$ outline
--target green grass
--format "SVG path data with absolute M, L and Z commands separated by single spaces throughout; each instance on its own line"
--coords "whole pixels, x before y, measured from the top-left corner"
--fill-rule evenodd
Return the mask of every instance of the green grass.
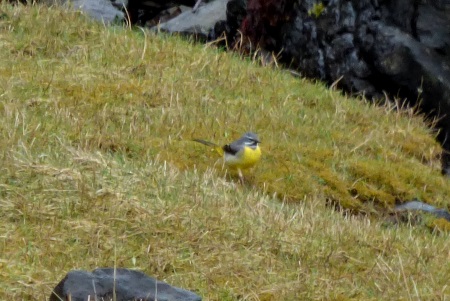
M 110 266 L 135 268 L 172 284 L 196 291 L 206 300 L 357 300 L 420 299 L 427 300 L 448 298 L 448 258 L 450 247 L 446 233 L 419 227 L 385 225 L 383 218 L 397 201 L 416 197 L 440 207 L 447 207 L 450 194 L 448 180 L 440 175 L 439 155 L 441 150 L 421 118 L 406 110 L 375 106 L 343 96 L 318 84 L 292 77 L 285 71 L 261 67 L 255 62 L 181 39 L 118 27 L 107 27 L 89 20 L 80 14 L 34 6 L 25 7 L 0 4 L 0 225 L 0 300 L 44 300 L 68 270 Z M 239 185 L 234 177 L 225 176 L 218 158 L 204 146 L 192 142 L 191 138 L 202 138 L 225 144 L 248 130 L 256 131 L 262 139 L 263 161 L 246 175 L 247 185 Z M 350 216 L 330 209 L 330 203 L 357 214 Z M 445 229 L 447 225 L 439 220 L 428 223 Z

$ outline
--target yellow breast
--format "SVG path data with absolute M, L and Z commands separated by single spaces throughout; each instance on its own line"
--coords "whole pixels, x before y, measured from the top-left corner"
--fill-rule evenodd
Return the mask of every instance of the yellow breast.
M 255 150 L 249 147 L 245 147 L 245 148 L 234 155 L 226 154 L 225 155 L 225 164 L 230 167 L 233 168 L 238 168 L 242 170 L 247 169 L 252 167 L 260 160 L 261 156 L 261 150 L 259 146 L 257 146 Z

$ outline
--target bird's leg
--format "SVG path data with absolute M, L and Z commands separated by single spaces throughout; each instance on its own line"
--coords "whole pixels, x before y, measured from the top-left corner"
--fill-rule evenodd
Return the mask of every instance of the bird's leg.
M 241 169 L 238 168 L 238 171 L 239 179 L 242 185 L 243 183 L 244 185 L 244 179 L 243 174 L 241 170 Z

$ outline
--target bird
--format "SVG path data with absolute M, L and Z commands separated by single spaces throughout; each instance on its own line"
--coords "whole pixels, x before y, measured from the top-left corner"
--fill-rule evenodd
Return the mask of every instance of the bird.
M 193 141 L 203 144 L 207 146 L 213 147 L 215 151 L 224 158 L 224 164 L 229 168 L 233 170 L 237 170 L 241 183 L 244 183 L 243 171 L 253 167 L 261 160 L 261 148 L 259 147 L 260 141 L 257 134 L 251 132 L 247 132 L 238 139 L 228 144 L 221 146 L 215 143 L 200 139 L 193 139 Z

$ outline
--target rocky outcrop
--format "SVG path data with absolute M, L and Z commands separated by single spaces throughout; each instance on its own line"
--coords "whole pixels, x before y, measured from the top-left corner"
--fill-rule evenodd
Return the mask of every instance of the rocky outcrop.
M 201 297 L 192 292 L 180 288 L 174 287 L 164 282 L 159 281 L 146 275 L 142 272 L 126 269 L 101 268 L 90 272 L 77 270 L 71 271 L 64 278 L 54 289 L 49 300 L 52 301 L 69 300 L 74 301 L 97 300 L 108 300 L 127 301 L 131 300 L 154 301 L 200 301 Z
M 384 99 L 386 94 L 392 98 L 406 99 L 409 105 L 418 106 L 420 111 L 430 118 L 437 118 L 438 139 L 446 151 L 443 155 L 443 173 L 450 173 L 450 95 L 450 0 L 441 0 L 430 4 L 416 0 L 332 0 L 319 2 L 314 0 L 231 0 L 228 4 L 227 21 L 216 26 L 216 31 L 226 31 L 229 46 L 244 37 L 244 51 L 249 51 L 259 48 L 276 53 L 281 53 L 280 62 L 299 71 L 304 76 L 322 80 L 329 84 L 337 82 L 338 87 L 354 94 L 363 94 L 370 99 Z

